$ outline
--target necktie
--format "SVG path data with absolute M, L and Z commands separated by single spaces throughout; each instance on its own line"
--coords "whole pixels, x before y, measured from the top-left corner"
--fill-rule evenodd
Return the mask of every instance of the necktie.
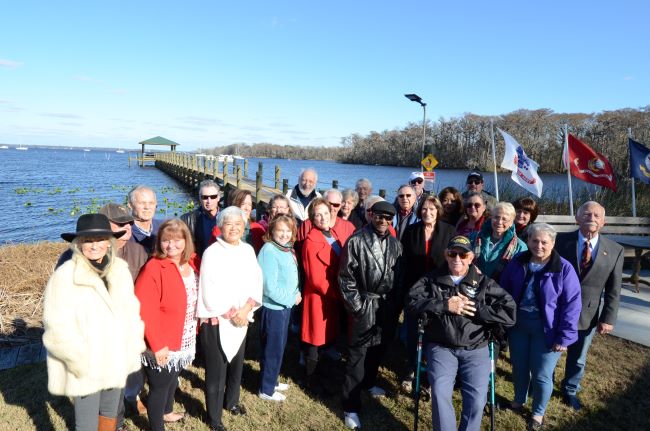
M 581 279 L 586 275 L 590 268 L 592 264 L 592 256 L 590 244 L 589 240 L 586 240 L 584 244 L 581 257 L 580 268 L 580 277 Z

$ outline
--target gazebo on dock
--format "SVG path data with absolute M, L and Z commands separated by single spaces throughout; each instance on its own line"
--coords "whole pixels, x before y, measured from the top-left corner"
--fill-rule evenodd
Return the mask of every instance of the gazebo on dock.
M 176 148 L 179 144 L 175 142 L 160 136 L 155 137 L 139 142 L 141 146 L 141 151 L 140 166 L 144 166 L 145 161 L 155 161 L 154 157 L 145 153 L 145 145 L 154 146 L 169 146 L 171 152 L 175 152 Z

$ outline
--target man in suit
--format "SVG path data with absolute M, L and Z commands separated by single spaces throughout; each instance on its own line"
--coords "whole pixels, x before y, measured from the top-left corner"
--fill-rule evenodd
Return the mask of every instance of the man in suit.
M 564 403 L 576 410 L 582 408 L 576 393 L 580 390 L 580 382 L 584 374 L 587 354 L 595 331 L 602 335 L 608 334 L 613 330 L 619 306 L 624 254 L 623 247 L 599 234 L 605 223 L 605 209 L 598 202 L 590 201 L 585 203 L 577 210 L 576 221 L 579 226 L 577 231 L 559 234 L 556 241 L 556 249 L 562 257 L 571 262 L 579 276 L 581 285 L 582 309 L 578 324 L 578 340 L 568 347 L 565 375 L 561 385 Z M 599 309 L 603 297 L 604 304 L 600 314 Z

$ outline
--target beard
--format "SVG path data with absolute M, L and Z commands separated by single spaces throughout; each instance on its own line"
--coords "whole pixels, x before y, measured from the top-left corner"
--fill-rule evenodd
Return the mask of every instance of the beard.
M 305 189 L 300 186 L 298 186 L 299 191 L 305 196 L 308 196 L 313 192 L 314 188 L 306 189 Z

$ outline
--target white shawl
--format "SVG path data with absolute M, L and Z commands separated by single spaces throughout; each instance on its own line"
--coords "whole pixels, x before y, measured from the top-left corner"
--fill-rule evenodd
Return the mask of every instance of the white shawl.
M 197 308 L 197 318 L 208 318 L 217 317 L 219 321 L 220 343 L 229 363 L 239 349 L 246 335 L 247 327 L 235 327 L 230 320 L 223 317 L 233 308 L 238 310 L 245 305 L 250 297 L 256 302 L 249 316 L 249 321 L 252 321 L 252 312 L 262 304 L 263 285 L 262 272 L 258 264 L 253 248 L 248 244 L 240 240 L 239 245 L 231 245 L 219 237 L 216 242 L 206 249 L 202 257 Z

